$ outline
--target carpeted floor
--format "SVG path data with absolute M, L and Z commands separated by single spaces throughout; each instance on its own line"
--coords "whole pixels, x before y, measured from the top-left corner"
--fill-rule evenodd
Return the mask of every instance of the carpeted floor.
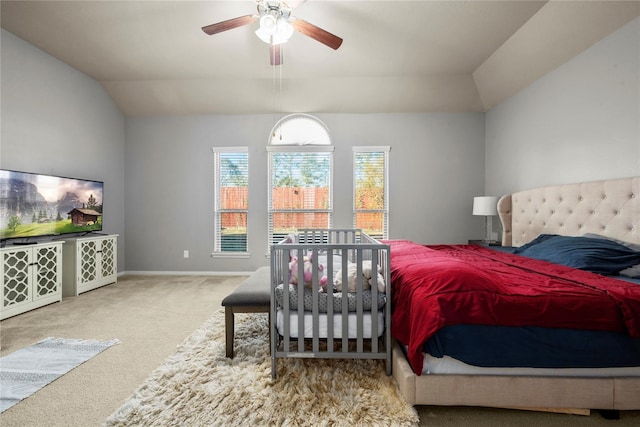
M 224 333 L 224 311 L 220 310 L 200 328 L 192 334 L 178 350 L 143 383 L 133 395 L 107 422 L 107 426 L 175 426 L 179 425 L 202 426 L 281 425 L 346 426 L 417 426 L 419 421 L 415 409 L 406 403 L 398 391 L 394 379 L 386 375 L 384 366 L 380 361 L 364 360 L 289 359 L 278 361 L 278 377 L 273 381 L 271 377 L 271 360 L 269 356 L 268 319 L 267 314 L 248 314 L 236 317 L 236 355 L 233 360 L 225 357 Z
M 124 276 L 117 284 L 104 287 L 0 322 L 0 357 L 50 336 L 105 340 L 116 337 L 120 339 L 121 343 L 98 355 L 14 406 L 0 415 L 1 427 L 47 426 L 82 427 L 100 426 L 146 381 L 150 374 L 176 352 L 179 345 L 220 309 L 221 300 L 242 281 L 244 277 L 214 276 Z M 640 425 L 640 411 L 623 412 L 619 421 L 604 420 L 597 411 L 588 417 L 490 408 L 417 406 L 421 426 L 458 426 L 469 427 L 510 426 L 581 427 L 594 426 L 627 427 Z
M 62 302 L 53 304 L 4 320 L 0 322 L 0 356 L 4 356 L 50 336 L 105 340 L 118 337 L 121 343 L 98 355 L 14 406 L 0 415 L 0 426 L 5 427 L 33 427 L 37 426 L 84 427 L 100 426 L 150 374 L 156 368 L 175 352 L 178 345 L 221 307 L 221 300 L 247 276 L 142 276 L 132 275 L 119 278 L 118 283 L 93 290 L 76 297 L 63 298 Z

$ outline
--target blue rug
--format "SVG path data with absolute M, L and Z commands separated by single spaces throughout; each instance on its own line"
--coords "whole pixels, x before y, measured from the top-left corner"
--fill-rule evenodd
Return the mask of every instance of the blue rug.
M 34 345 L 17 351 L 4 357 L 0 358 L 0 413 L 11 407 L 66 373 L 110 347 L 120 342 L 116 339 L 105 341 L 52 338 L 47 338 Z

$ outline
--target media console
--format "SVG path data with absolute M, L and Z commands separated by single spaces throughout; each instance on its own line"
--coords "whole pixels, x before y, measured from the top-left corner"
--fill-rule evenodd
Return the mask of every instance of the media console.
M 117 281 L 117 235 L 98 235 L 94 233 L 87 236 L 42 242 L 35 242 L 10 244 L 0 248 L 0 277 L 1 283 L 0 316 L 1 320 L 62 300 L 62 297 L 73 296 Z

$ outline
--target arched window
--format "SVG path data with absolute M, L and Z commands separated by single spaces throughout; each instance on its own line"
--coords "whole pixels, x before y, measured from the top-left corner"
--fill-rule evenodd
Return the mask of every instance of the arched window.
M 333 148 L 327 127 L 316 117 L 306 114 L 292 114 L 281 119 L 273 128 L 268 138 L 269 183 L 268 181 L 268 244 L 275 244 L 288 234 L 304 228 L 332 228 L 333 200 L 332 188 Z
M 286 116 L 277 122 L 272 131 L 269 137 L 269 145 L 295 145 L 299 146 L 316 145 L 331 145 L 331 140 L 328 129 L 324 123 L 314 116 L 307 114 L 298 113 Z

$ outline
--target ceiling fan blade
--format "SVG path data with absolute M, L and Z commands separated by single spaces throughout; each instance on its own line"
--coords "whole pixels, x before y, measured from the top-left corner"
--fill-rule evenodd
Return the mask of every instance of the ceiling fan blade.
M 341 46 L 343 39 L 321 28 L 301 19 L 295 19 L 293 22 L 293 26 L 295 30 L 316 40 L 335 50 L 336 50 Z
M 274 66 L 282 65 L 283 60 L 282 49 L 280 44 L 276 45 L 270 45 L 270 51 L 269 49 L 270 59 L 270 64 Z
M 202 27 L 202 29 L 206 34 L 211 35 L 253 23 L 257 18 L 257 16 L 251 15 L 242 16 L 217 23 Z

